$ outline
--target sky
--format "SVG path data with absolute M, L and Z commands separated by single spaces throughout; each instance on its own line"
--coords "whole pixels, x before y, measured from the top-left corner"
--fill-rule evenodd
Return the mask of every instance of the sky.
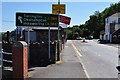
M 0 7 L 3 7 L 1 8 L 0 8 L 1 12 L 0 13 L 0 17 L 2 17 L 2 20 L 0 20 L 2 24 L 0 24 L 1 27 L 2 25 L 2 28 L 0 28 L 0 32 L 11 31 L 15 29 L 16 28 L 15 23 L 16 12 L 23 12 L 38 13 L 48 13 L 52 14 L 52 4 L 57 4 L 57 2 L 2 2 L 1 4 L 0 2 Z M 95 11 L 100 11 L 100 12 L 104 10 L 106 8 L 110 6 L 110 4 L 114 3 L 116 2 L 61 2 L 61 4 L 65 4 L 66 6 L 66 14 L 61 14 L 65 16 L 71 17 L 71 22 L 69 26 L 84 24 L 86 20 L 87 21 L 88 20 L 90 15 L 94 14 Z

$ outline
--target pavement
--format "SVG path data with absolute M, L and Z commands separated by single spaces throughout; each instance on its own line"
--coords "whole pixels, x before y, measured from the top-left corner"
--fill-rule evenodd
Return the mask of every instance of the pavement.
M 120 47 L 120 44 L 108 43 L 101 43 L 104 45 L 106 45 L 118 48 Z M 102 44 L 100 43 L 99 39 L 93 39 L 93 41 L 99 44 Z
M 79 78 L 77 79 L 84 78 L 86 80 L 87 80 L 87 77 L 84 69 L 81 63 L 80 64 L 80 59 L 79 59 L 80 57 L 77 53 L 74 47 L 71 42 L 72 41 L 67 41 L 66 45 L 65 46 L 65 47 L 61 53 L 61 60 L 55 64 L 50 65 L 46 67 L 34 67 L 29 69 L 29 79 L 36 78 Z

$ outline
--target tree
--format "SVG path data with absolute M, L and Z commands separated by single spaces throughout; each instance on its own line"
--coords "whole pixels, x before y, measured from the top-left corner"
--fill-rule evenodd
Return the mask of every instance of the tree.
M 105 10 L 100 13 L 99 11 L 95 11 L 94 14 L 89 16 L 91 18 L 89 20 L 85 22 L 86 23 L 81 26 L 83 27 L 84 25 L 84 30 L 82 27 L 82 32 L 84 32 L 84 36 L 88 36 L 86 32 L 87 30 L 89 34 L 89 35 L 93 34 L 94 38 L 99 38 L 100 31 L 104 30 L 105 24 L 105 18 L 109 16 L 110 16 L 115 13 L 120 12 L 120 2 L 117 3 L 109 5 L 111 6 L 107 8 L 105 8 Z
M 79 36 L 84 37 L 89 37 L 87 36 L 93 35 L 94 38 L 99 38 L 100 31 L 104 30 L 105 26 L 105 17 L 106 19 L 109 15 L 110 16 L 115 13 L 120 12 L 120 2 L 114 4 L 110 4 L 110 7 L 105 8 L 101 13 L 99 11 L 95 11 L 94 14 L 89 16 L 89 20 L 86 21 L 85 24 L 79 25 L 81 26 L 75 25 L 73 27 L 69 28 L 67 33 L 68 37 L 68 39 L 73 39 L 74 37 L 74 39 Z
M 67 33 L 67 39 L 73 39 L 72 35 L 72 31 L 68 29 L 66 33 Z

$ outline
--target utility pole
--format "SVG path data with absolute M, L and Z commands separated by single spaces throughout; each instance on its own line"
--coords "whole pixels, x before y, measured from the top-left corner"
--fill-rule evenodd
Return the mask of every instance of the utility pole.
M 61 60 L 60 59 L 60 31 L 59 28 L 60 30 L 59 21 L 60 16 L 59 18 L 60 11 L 59 9 L 58 14 L 58 40 L 57 53 L 57 61 Z M 58 5 L 60 5 L 60 0 L 58 0 Z

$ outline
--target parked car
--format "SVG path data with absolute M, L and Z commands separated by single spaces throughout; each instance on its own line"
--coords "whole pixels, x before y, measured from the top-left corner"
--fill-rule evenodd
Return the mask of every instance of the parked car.
M 90 40 L 93 39 L 93 36 L 89 36 L 85 38 L 88 39 Z
M 77 37 L 76 40 L 82 40 L 82 38 L 81 37 Z

